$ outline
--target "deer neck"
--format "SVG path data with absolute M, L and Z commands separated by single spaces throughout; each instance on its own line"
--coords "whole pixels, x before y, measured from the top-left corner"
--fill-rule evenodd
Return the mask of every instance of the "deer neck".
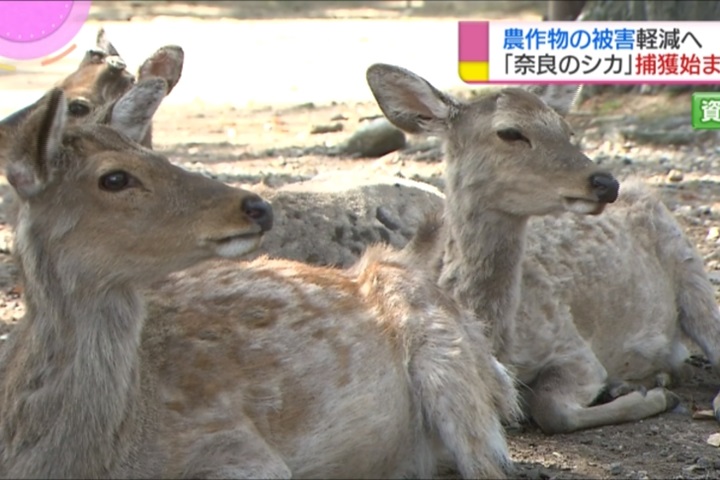
M 4 471 L 11 477 L 101 477 L 109 474 L 118 466 L 112 461 L 126 454 L 128 436 L 132 434 L 132 418 L 138 411 L 139 370 L 138 351 L 143 321 L 143 304 L 135 290 L 127 285 L 111 285 L 99 279 L 69 274 L 40 249 L 18 245 L 25 288 L 27 312 L 6 352 L 2 368 L 2 402 L 1 423 Z
M 447 227 L 442 272 L 438 283 L 445 289 L 451 292 L 460 303 L 472 311 L 490 327 L 490 336 L 496 354 L 501 361 L 508 361 L 511 348 L 516 314 L 519 306 L 523 255 L 528 218 L 510 215 L 490 210 L 482 210 L 483 201 L 462 202 L 449 187 L 446 211 Z

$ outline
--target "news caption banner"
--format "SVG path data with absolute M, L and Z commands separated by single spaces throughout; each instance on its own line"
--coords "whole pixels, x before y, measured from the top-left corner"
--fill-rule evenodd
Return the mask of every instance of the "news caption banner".
M 469 84 L 578 84 L 651 84 L 720 85 L 720 46 L 716 40 L 720 22 L 548 22 L 460 21 L 459 26 L 459 57 L 458 70 L 461 80 Z M 692 96 L 692 125 L 698 129 L 720 129 L 720 92 L 695 92 Z

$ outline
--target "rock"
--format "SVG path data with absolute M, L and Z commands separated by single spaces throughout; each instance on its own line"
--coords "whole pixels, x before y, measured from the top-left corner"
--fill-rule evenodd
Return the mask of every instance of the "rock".
M 11 231 L 7 231 L 0 234 L 0 254 L 9 254 L 12 252 L 13 240 L 13 235 Z
M 705 469 L 702 467 L 697 466 L 699 465 L 690 465 L 682 468 L 683 473 L 684 472 L 690 473 L 699 472 L 703 472 Z
M 670 182 L 675 182 L 673 183 L 679 182 L 683 180 L 684 176 L 683 172 L 675 169 L 674 169 L 669 172 L 667 176 L 667 180 Z
M 623 467 L 621 463 L 617 462 L 610 464 L 608 469 L 611 475 L 616 476 L 620 475 L 623 471 Z
M 711 227 L 708 231 L 708 233 L 706 237 L 706 241 L 714 242 L 716 240 L 720 237 L 720 228 L 716 227 Z
M 541 468 L 531 468 L 524 472 L 523 472 L 521 477 L 530 480 L 546 480 L 551 478 L 550 474 L 546 471 Z
M 710 435 L 706 441 L 709 445 L 711 445 L 715 447 L 720 447 L 720 433 L 715 433 Z
M 303 111 L 306 110 L 313 110 L 317 107 L 316 106 L 313 102 L 305 102 L 307 103 L 303 103 L 292 106 L 286 109 L 285 112 Z
M 698 457 L 695 461 L 695 466 L 697 470 L 704 470 L 713 469 L 713 462 L 708 459 L 704 457 Z
M 338 122 L 333 124 L 323 125 L 316 125 L 311 128 L 310 134 L 321 134 L 338 132 L 342 131 L 344 127 L 343 124 Z
M 383 117 L 372 121 L 359 128 L 347 141 L 340 145 L 340 151 L 345 154 L 354 156 L 365 157 L 379 157 L 391 152 L 404 148 L 406 144 L 406 136 L 403 132 L 391 124 L 388 120 Z
M 632 124 L 622 126 L 619 130 L 622 136 L 627 140 L 640 144 L 669 145 L 679 146 L 684 145 L 694 145 L 714 138 L 715 134 L 712 130 L 694 130 L 691 126 L 691 122 L 687 115 L 681 115 L 664 118 L 660 118 L 648 123 L 634 122 Z
M 286 258 L 321 265 L 347 267 L 353 264 L 370 244 L 385 243 L 400 249 L 407 243 L 428 213 L 442 210 L 445 198 L 440 191 L 428 184 L 400 178 L 348 171 L 320 175 L 308 181 L 288 184 L 276 190 L 255 189 L 258 193 L 272 203 L 275 216 L 273 229 L 267 234 L 259 251 L 254 253 L 253 258 L 265 254 L 275 257 Z
M 692 414 L 692 418 L 696 420 L 715 420 L 716 418 L 714 413 L 713 410 L 707 409 L 705 410 L 698 410 L 693 412 Z

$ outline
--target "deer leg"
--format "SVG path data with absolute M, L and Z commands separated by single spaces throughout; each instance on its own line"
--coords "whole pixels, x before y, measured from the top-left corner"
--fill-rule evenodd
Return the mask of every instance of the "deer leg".
M 242 427 L 232 430 L 215 432 L 204 435 L 192 444 L 190 455 L 181 478 L 204 479 L 244 479 L 249 478 L 288 479 L 292 477 L 291 471 L 276 451 L 270 447 L 253 427 L 247 428 Z
M 442 442 L 451 454 L 459 471 L 463 478 L 505 478 L 511 472 L 512 466 L 500 418 L 495 409 L 491 389 L 495 386 L 484 380 L 493 376 L 480 376 L 466 337 L 454 326 L 435 319 L 429 327 L 430 331 L 413 353 L 409 368 L 413 389 L 422 409 L 425 427 L 438 433 Z M 422 478 L 432 472 L 418 472 Z
M 644 394 L 638 390 L 620 397 L 606 404 L 587 407 L 577 407 L 572 410 L 572 423 L 577 430 L 612 424 L 616 424 L 635 421 L 654 416 L 674 408 L 680 403 L 679 397 L 670 391 L 658 386 Z
M 715 397 L 712 403 L 712 404 L 714 415 L 718 422 L 720 422 L 720 391 Z
M 566 365 L 555 366 L 544 371 L 534 383 L 530 397 L 530 410 L 533 418 L 543 431 L 548 434 L 565 433 L 602 426 L 635 421 L 656 415 L 672 409 L 679 404 L 679 397 L 668 390 L 660 387 L 651 389 L 646 392 L 635 390 L 603 404 L 589 406 L 588 393 L 593 383 L 582 382 L 582 363 L 570 363 Z

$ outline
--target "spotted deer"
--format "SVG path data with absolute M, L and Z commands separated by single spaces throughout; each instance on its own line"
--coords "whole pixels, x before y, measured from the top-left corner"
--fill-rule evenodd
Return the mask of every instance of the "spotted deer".
M 619 189 L 611 175 L 601 172 L 571 141 L 572 131 L 563 118 L 572 104 L 572 95 L 559 95 L 561 89 L 553 89 L 555 111 L 523 89 L 503 89 L 466 103 L 440 92 L 424 79 L 402 68 L 380 64 L 370 67 L 366 77 L 379 106 L 391 123 L 410 133 L 430 132 L 446 139 L 446 202 L 444 220 L 420 243 L 441 287 L 491 325 L 494 353 L 513 370 L 522 386 L 526 411 L 545 433 L 565 432 L 638 420 L 673 409 L 680 399 L 664 387 L 678 375 L 689 353 L 682 341 L 685 334 L 700 346 L 716 369 L 720 371 L 720 315 L 701 258 L 667 208 L 638 182 L 624 182 L 621 198 L 601 215 L 603 203 L 614 201 Z M 716 413 L 720 408 L 720 396 L 713 401 Z
M 142 341 L 146 312 L 139 289 L 173 272 L 217 256 L 240 256 L 256 248 L 273 223 L 271 206 L 256 195 L 180 169 L 161 156 L 135 143 L 142 139 L 141 130 L 114 116 L 110 125 L 67 126 L 67 100 L 58 87 L 47 94 L 20 124 L 10 149 L 7 177 L 21 201 L 14 246 L 25 283 L 26 316 L 20 321 L 5 344 L 0 359 L 0 475 L 4 478 L 159 478 L 196 455 L 194 466 L 204 462 L 201 450 L 219 451 L 237 431 L 229 431 L 224 438 L 209 431 L 194 431 L 196 441 L 185 451 L 170 450 L 168 443 L 189 433 L 162 401 L 164 381 L 157 371 L 168 359 L 165 353 Z M 132 109 L 154 111 L 166 95 L 167 85 L 163 78 L 147 80 L 120 115 L 134 114 Z M 237 478 L 231 464 L 218 464 L 215 457 L 204 472 L 211 478 Z
M 107 116 L 114 102 L 130 89 L 136 83 L 136 77 L 126 69 L 126 64 L 108 38 L 104 29 L 100 29 L 96 39 L 96 47 L 87 51 L 77 69 L 55 85 L 64 91 L 68 107 L 68 126 L 88 122 L 108 121 Z M 168 45 L 159 49 L 144 61 L 138 70 L 137 81 L 155 77 L 164 78 L 168 85 L 167 93 L 170 93 L 181 77 L 185 54 L 180 46 Z M 0 150 L 11 141 L 9 137 L 20 122 L 41 103 L 42 99 L 14 113 L 0 121 Z M 147 147 L 152 147 L 152 128 L 151 125 L 140 143 Z M 3 157 L 0 153 L 0 162 Z
M 255 247 L 271 223 L 271 208 L 257 197 L 180 170 L 156 154 L 129 141 L 142 139 L 142 130 L 114 116 L 109 126 L 86 125 L 65 130 L 65 99 L 57 88 L 29 115 L 16 139 L 7 175 L 22 200 L 15 239 L 26 286 L 27 314 L 10 337 L 0 362 L 0 474 L 13 478 L 102 477 L 191 478 L 361 478 L 431 476 L 442 464 L 453 463 L 466 478 L 502 478 L 511 466 L 501 422 L 517 414 L 516 389 L 506 369 L 492 356 L 481 324 L 472 321 L 432 280 L 409 267 L 418 260 L 382 247 L 371 248 L 356 266 L 347 271 L 263 258 L 250 263 L 217 260 L 189 266 L 213 256 L 240 256 Z M 163 79 L 155 79 L 119 112 L 144 111 L 147 122 L 167 91 Z M 147 308 L 136 289 L 146 287 Z M 191 267 L 162 280 L 163 275 L 185 267 Z

